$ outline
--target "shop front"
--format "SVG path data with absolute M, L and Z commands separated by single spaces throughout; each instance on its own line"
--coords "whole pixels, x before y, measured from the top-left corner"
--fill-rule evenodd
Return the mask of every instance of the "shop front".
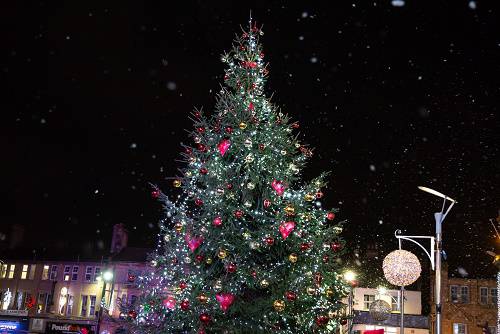
M 28 333 L 29 326 L 28 311 L 8 310 L 0 310 L 0 334 L 23 334 Z

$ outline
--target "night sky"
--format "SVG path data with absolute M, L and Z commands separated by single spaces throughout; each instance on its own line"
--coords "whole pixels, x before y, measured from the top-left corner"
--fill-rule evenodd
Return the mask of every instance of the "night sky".
M 160 216 L 160 206 L 151 199 L 148 181 L 157 184 L 167 193 L 174 192 L 166 177 L 176 176 L 181 142 L 188 142 L 189 113 L 198 106 L 211 115 L 225 69 L 219 55 L 230 48 L 235 33 L 247 22 L 251 8 L 253 18 L 264 25 L 263 43 L 270 69 L 267 91 L 282 110 L 300 123 L 300 137 L 317 149 L 304 176 L 309 179 L 324 170 L 332 170 L 323 205 L 340 207 L 339 219 L 349 219 L 344 232 L 353 253 L 369 244 L 379 244 L 384 254 L 398 246 L 392 233 L 399 228 L 410 234 L 433 234 L 433 212 L 440 210 L 441 200 L 416 189 L 424 184 L 459 200 L 444 223 L 445 247 L 450 264 L 471 275 L 480 275 L 492 260 L 483 251 L 495 250 L 494 231 L 488 219 L 497 217 L 500 206 L 500 118 L 497 114 L 500 91 L 500 13 L 485 1 L 374 1 L 318 2 L 260 1 L 250 3 L 218 1 L 117 2 L 113 5 L 105 2 L 26 3 L 10 2 L 2 11 L 2 76 L 9 84 L 4 90 L 2 182 L 5 209 L 1 211 L 0 237 L 8 243 L 10 226 L 16 223 L 27 227 L 22 247 L 31 249 L 106 248 L 113 223 L 124 223 L 131 232 L 130 245 L 150 248 L 156 244 L 157 220 Z

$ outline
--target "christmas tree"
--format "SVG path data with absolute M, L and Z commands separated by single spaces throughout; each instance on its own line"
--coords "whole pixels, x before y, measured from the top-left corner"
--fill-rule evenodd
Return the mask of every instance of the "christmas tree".
M 328 333 L 346 323 L 345 306 L 342 301 L 348 290 L 340 272 L 340 257 L 344 252 L 344 242 L 339 236 L 343 225 L 335 219 L 336 210 L 325 210 L 320 206 L 327 173 L 308 182 L 301 179 L 301 171 L 313 151 L 297 139 L 292 131 L 300 126 L 273 105 L 263 92 L 268 71 L 259 37 L 264 33 L 250 21 L 249 29 L 237 37 L 230 52 L 221 57 L 226 66 L 223 87 L 217 97 L 215 113 L 208 117 L 198 110 L 193 113 L 194 130 L 189 132 L 194 144 L 184 145 L 183 159 L 186 163 L 172 182 L 178 197 L 172 200 L 155 187 L 151 195 L 163 203 L 165 216 L 160 225 L 160 241 L 152 262 L 152 272 L 143 278 L 142 287 L 144 293 L 133 315 L 142 333 Z

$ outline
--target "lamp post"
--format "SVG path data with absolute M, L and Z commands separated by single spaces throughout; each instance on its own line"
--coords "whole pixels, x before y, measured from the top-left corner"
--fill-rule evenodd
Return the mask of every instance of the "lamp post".
M 353 321 L 352 317 L 353 313 L 353 287 L 356 283 L 356 279 L 357 275 L 356 273 L 350 270 L 346 271 L 343 275 L 344 280 L 349 283 L 350 286 L 348 300 L 348 316 L 347 329 L 348 333 L 350 332 L 352 327 Z
M 113 272 L 110 270 L 106 270 L 105 272 L 100 275 L 97 279 L 103 283 L 101 294 L 101 301 L 99 310 L 97 314 L 97 334 L 100 334 L 100 324 L 104 308 L 106 307 L 105 291 L 107 283 L 113 280 L 113 276 L 114 276 Z M 111 304 L 111 300 L 110 298 L 110 302 Z M 111 290 L 110 295 L 112 292 Z

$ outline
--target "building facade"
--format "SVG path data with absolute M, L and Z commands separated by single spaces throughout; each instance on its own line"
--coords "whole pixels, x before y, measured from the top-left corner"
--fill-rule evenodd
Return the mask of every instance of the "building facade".
M 444 267 L 442 274 L 442 334 L 482 334 L 484 329 L 488 328 L 491 334 L 496 334 L 497 312 L 497 299 L 498 293 L 496 280 L 460 278 L 448 277 L 448 272 L 447 267 Z M 431 312 L 431 323 L 432 333 L 434 333 L 435 321 L 435 309 L 433 305 Z M 431 300 L 434 305 L 434 291 L 431 292 Z

